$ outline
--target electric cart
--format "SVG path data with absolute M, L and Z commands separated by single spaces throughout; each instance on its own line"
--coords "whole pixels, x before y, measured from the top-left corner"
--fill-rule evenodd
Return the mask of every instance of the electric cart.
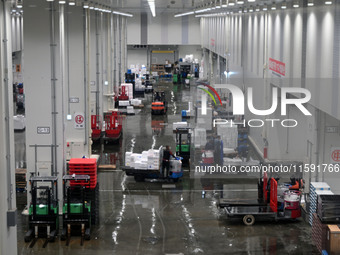
M 31 240 L 30 249 L 34 246 L 38 238 L 46 238 L 46 239 L 43 245 L 43 249 L 47 246 L 48 242 L 53 242 L 58 233 L 59 226 L 58 209 L 57 177 L 53 176 L 48 176 L 44 177 L 40 176 L 32 176 L 29 181 L 31 188 L 31 203 L 29 207 L 29 228 L 25 235 L 25 242 L 30 242 Z
M 256 220 L 262 219 L 263 220 L 271 220 L 296 219 L 301 217 L 301 211 L 300 202 L 301 192 L 298 190 L 287 189 L 284 193 L 284 201 L 280 202 L 278 200 L 278 183 L 276 179 L 272 178 L 268 179 L 266 173 L 265 174 L 262 181 L 261 179 L 258 185 L 258 200 L 237 200 L 220 198 L 218 206 L 224 209 L 228 218 L 235 218 L 242 219 L 245 225 L 250 226 L 254 224 Z

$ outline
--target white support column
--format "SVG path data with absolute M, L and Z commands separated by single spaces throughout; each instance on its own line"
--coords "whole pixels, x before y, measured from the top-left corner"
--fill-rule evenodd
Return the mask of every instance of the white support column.
M 2 125 L 0 125 L 0 181 L 0 250 L 0 255 L 17 254 L 17 236 L 16 217 L 15 176 L 14 149 L 13 114 L 13 104 L 12 100 L 13 96 L 12 91 L 12 57 L 11 32 L 10 1 L 1 1 L 0 6 L 0 39 L 1 43 L 0 52 L 1 56 L 0 63 L 0 117 Z

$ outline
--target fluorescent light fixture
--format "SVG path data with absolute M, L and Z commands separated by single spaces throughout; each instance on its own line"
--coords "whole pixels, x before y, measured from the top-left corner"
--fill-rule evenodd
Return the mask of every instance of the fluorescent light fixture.
M 276 10 L 276 4 L 272 4 L 271 10 Z
M 247 8 L 244 8 L 243 11 L 245 13 L 247 13 Z
M 255 2 L 257 0 L 248 0 L 248 2 Z
M 73 0 L 69 0 L 69 6 L 75 6 L 75 1 Z
M 93 4 L 89 4 L 89 8 L 90 10 L 94 10 L 94 5 Z
M 19 3 L 15 6 L 19 9 L 23 8 L 23 7 L 22 3 Z
M 175 16 L 173 17 L 178 17 L 190 15 L 196 13 L 193 11 L 189 12 L 173 15 Z
M 235 6 L 235 0 L 229 0 L 229 1 L 228 5 L 231 6 Z
M 48 2 L 53 2 L 55 0 L 45 0 Z
M 148 0 L 148 3 L 153 17 L 157 16 L 156 15 L 155 4 L 155 0 Z
M 237 0 L 237 4 L 244 4 L 244 0 Z
M 255 11 L 258 12 L 260 11 L 260 6 L 258 4 L 255 8 Z
M 310 7 L 314 6 L 314 0 L 308 0 L 307 6 Z
M 59 0 L 59 4 L 66 4 L 66 1 L 64 0 Z
M 286 2 L 282 2 L 281 7 L 281 9 L 287 9 L 287 3 Z
M 112 11 L 113 15 L 114 14 L 130 17 L 134 17 L 133 16 L 132 14 L 115 11 Z
M 250 14 L 251 13 L 254 12 L 254 8 L 251 6 L 249 9 Z
M 263 11 L 267 11 L 268 9 L 266 4 L 264 4 L 263 9 Z
M 88 7 L 89 9 L 89 4 L 85 2 L 83 4 L 83 8 L 87 9 Z
M 242 13 L 242 8 L 240 6 L 239 11 L 239 13 Z
M 325 5 L 330 5 L 334 2 L 330 0 L 326 0 L 325 3 Z
M 293 7 L 296 8 L 300 7 L 299 6 L 299 2 L 298 1 L 294 1 L 293 3 Z

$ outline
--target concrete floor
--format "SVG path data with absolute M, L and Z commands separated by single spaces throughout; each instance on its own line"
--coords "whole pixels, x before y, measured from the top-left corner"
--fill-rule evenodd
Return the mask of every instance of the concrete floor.
M 189 88 L 163 83 L 161 88 L 168 91 L 169 110 L 167 117 L 161 117 L 151 118 L 150 107 L 151 96 L 147 95 L 146 107 L 137 112 L 135 116 L 127 116 L 125 123 L 124 137 L 120 144 L 104 146 L 98 145 L 93 147 L 94 153 L 101 154 L 101 164 L 113 163 L 118 166 L 117 170 L 98 172 L 98 181 L 100 185 L 100 224 L 92 228 L 91 240 L 85 242 L 84 246 L 80 246 L 80 237 L 73 237 L 69 246 L 59 240 L 54 243 L 49 243 L 46 249 L 42 248 L 43 240 L 39 240 L 33 248 L 29 248 L 23 237 L 27 227 L 27 218 L 19 213 L 25 207 L 26 193 L 17 193 L 17 199 L 19 212 L 18 221 L 18 254 L 24 254 L 134 254 L 285 254 L 319 254 L 312 243 L 310 235 L 311 229 L 306 223 L 301 220 L 294 222 L 256 222 L 254 226 L 244 226 L 242 222 L 237 220 L 228 220 L 216 206 L 216 199 L 223 187 L 225 196 L 232 197 L 257 197 L 256 187 L 256 178 L 230 178 L 226 179 L 214 178 L 190 178 L 190 174 L 187 170 L 181 181 L 175 184 L 167 184 L 154 181 L 148 181 L 144 183 L 136 183 L 132 177 L 127 177 L 120 169 L 125 151 L 141 152 L 152 147 L 157 148 L 161 145 L 169 144 L 174 150 L 175 143 L 172 131 L 172 123 L 181 120 L 181 110 L 189 108 L 182 98 L 190 96 Z M 24 134 L 16 133 L 18 145 Z M 20 155 L 15 158 L 19 161 L 23 161 Z M 203 190 L 207 191 L 205 196 L 201 195 Z

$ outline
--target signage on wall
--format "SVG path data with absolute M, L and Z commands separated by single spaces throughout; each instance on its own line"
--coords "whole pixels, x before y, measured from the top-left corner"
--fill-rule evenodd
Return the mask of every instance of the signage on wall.
M 75 113 L 74 122 L 76 130 L 77 129 L 81 129 L 85 127 L 85 122 L 84 113 Z
M 50 134 L 50 127 L 37 127 L 37 134 Z
M 79 98 L 77 97 L 70 97 L 69 99 L 69 103 L 79 103 Z
M 211 46 L 215 46 L 215 39 L 211 38 Z
M 331 163 L 340 163 L 340 147 L 332 147 L 331 150 Z
M 279 61 L 271 58 L 269 58 L 269 69 L 276 73 L 280 75 L 285 76 L 285 63 Z

